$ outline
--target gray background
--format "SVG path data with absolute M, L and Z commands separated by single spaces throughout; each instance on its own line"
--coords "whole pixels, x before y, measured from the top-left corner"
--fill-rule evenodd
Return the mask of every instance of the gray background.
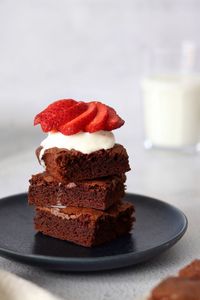
M 200 0 L 138 0 L 128 1 L 110 0 L 106 1 L 94 0 L 34 0 L 0 0 L 0 137 L 1 141 L 0 154 L 0 197 L 26 191 L 30 175 L 40 170 L 33 152 L 44 137 L 39 128 L 32 128 L 33 116 L 51 101 L 59 98 L 70 97 L 89 100 L 94 99 L 102 100 L 116 108 L 122 117 L 126 118 L 126 125 L 116 132 L 117 140 L 126 146 L 129 153 L 132 170 L 128 175 L 128 191 L 157 197 L 176 205 L 187 214 L 190 224 L 187 234 L 175 247 L 165 254 L 144 265 L 114 272 L 108 272 L 92 274 L 63 274 L 47 272 L 18 264 L 4 259 L 0 259 L 0 267 L 13 272 L 38 284 L 67 299 L 99 299 L 133 299 L 150 289 L 159 279 L 174 273 L 182 266 L 200 254 L 199 226 L 200 192 L 199 182 L 200 178 L 200 160 L 198 155 L 188 155 L 175 152 L 153 151 L 144 151 L 143 146 L 142 111 L 139 83 L 143 67 L 143 53 L 146 48 L 157 45 L 178 47 L 184 39 L 199 42 L 200 15 Z
M 50 101 L 58 98 L 69 97 L 80 99 L 101 99 L 115 106 L 130 122 L 130 126 L 136 127 L 137 123 L 134 121 L 138 107 L 138 80 L 142 71 L 142 53 L 146 47 L 161 46 L 178 47 L 183 40 L 193 40 L 198 43 L 200 21 L 199 17 L 200 7 L 200 1 L 196 0 L 103 0 L 17 0 L 0 0 L 0 83 L 1 123 L 12 126 L 12 124 L 29 126 L 34 115 Z

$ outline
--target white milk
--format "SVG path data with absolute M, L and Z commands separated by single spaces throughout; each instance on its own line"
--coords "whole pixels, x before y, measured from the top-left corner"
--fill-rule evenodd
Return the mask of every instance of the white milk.
M 160 147 L 180 148 L 197 145 L 200 140 L 200 75 L 177 76 L 169 75 L 164 76 L 154 76 L 145 78 L 142 83 L 143 96 L 144 100 L 144 119 L 145 123 L 146 139 L 153 145 Z

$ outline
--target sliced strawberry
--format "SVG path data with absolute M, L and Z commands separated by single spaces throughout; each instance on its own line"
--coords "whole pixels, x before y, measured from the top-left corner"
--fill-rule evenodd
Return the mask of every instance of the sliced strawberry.
M 106 123 L 105 130 L 111 131 L 112 130 L 119 128 L 124 124 L 124 120 L 119 117 L 114 109 L 108 106 L 109 115 Z
M 43 119 L 46 119 L 46 116 L 43 115 L 47 113 L 47 112 L 51 112 L 52 113 L 56 110 L 66 110 L 70 107 L 76 104 L 78 102 L 72 99 L 60 99 L 62 100 L 58 100 L 49 105 L 48 107 L 38 114 L 36 116 L 34 120 L 34 125 L 36 125 L 40 123 Z
M 60 100 L 55 101 L 46 108 L 47 110 L 50 109 L 59 109 L 61 108 L 66 109 L 73 105 L 74 105 L 78 102 L 72 99 L 62 99 Z
M 55 114 L 56 113 L 48 111 L 50 112 L 47 112 L 43 113 L 41 117 L 40 118 L 40 122 L 39 122 L 43 131 L 44 132 L 48 132 L 52 130 L 53 128 L 53 124 L 54 124 L 53 120 L 55 120 Z
M 66 123 L 67 122 L 69 122 L 78 116 L 82 113 L 87 110 L 87 104 L 83 102 L 79 102 L 74 105 L 69 107 L 70 108 L 55 108 L 57 109 L 47 111 L 42 114 L 40 122 L 42 129 L 44 132 L 48 132 L 54 130 L 58 130 L 59 126 Z
M 87 110 L 74 119 L 72 121 L 60 126 L 59 129 L 59 131 L 65 135 L 72 135 L 77 133 L 83 130 L 88 123 L 93 120 L 94 117 L 96 116 L 97 110 L 96 104 L 93 102 L 91 102 L 87 104 Z
M 81 131 L 86 131 L 92 133 L 101 130 L 108 130 L 110 131 L 120 127 L 124 124 L 124 121 L 119 117 L 114 109 L 99 102 L 92 102 L 88 103 L 82 102 L 78 102 L 72 99 L 62 99 L 56 101 L 48 106 L 48 107 L 36 116 L 34 120 L 34 125 L 40 124 L 44 132 L 56 131 L 60 131 L 66 135 L 71 135 Z
M 101 130 L 103 130 L 105 126 L 108 116 L 108 107 L 104 104 L 100 102 L 94 102 L 96 105 L 97 109 L 97 113 L 94 119 L 85 127 L 84 131 L 91 132 L 89 133 L 95 132 Z

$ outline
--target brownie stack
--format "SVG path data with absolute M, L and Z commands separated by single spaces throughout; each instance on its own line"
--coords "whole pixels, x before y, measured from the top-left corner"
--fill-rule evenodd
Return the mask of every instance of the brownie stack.
M 125 182 L 126 178 L 125 173 L 130 170 L 127 153 L 125 149 L 122 145 L 116 144 L 113 148 L 106 150 L 101 150 L 88 154 L 84 154 L 78 151 L 56 148 L 46 149 L 42 157 L 42 161 L 45 166 L 45 172 L 31 176 L 28 198 L 30 204 L 36 206 L 36 215 L 34 220 L 36 230 L 52 237 L 73 242 L 80 245 L 88 247 L 95 246 L 109 241 L 130 231 L 134 220 L 134 208 L 132 204 L 122 200 L 125 192 Z M 39 160 L 41 148 L 40 146 L 36 151 L 37 156 Z

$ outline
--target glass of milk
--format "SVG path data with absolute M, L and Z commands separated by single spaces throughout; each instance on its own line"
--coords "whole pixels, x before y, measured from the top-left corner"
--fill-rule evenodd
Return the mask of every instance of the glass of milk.
M 155 49 L 149 54 L 148 67 L 148 71 L 144 77 L 141 84 L 142 88 L 144 116 L 145 140 L 145 148 L 155 147 L 169 149 L 196 151 L 200 150 L 200 73 L 198 73 L 198 64 L 196 61 L 196 49 L 193 43 L 184 43 L 181 50 L 165 49 Z

